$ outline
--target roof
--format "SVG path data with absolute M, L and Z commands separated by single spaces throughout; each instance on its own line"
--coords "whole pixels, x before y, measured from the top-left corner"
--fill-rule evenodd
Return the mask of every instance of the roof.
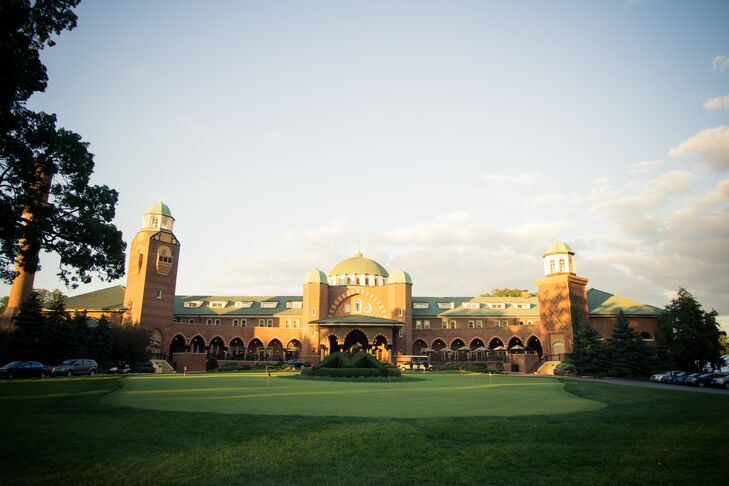
M 147 211 L 148 214 L 158 214 L 172 218 L 171 211 L 167 205 L 160 201 L 152 205 Z
M 621 309 L 624 314 L 635 316 L 657 316 L 662 314 L 663 310 L 657 307 L 641 303 L 627 298 L 592 288 L 587 291 L 588 308 L 590 315 L 617 315 Z
M 324 284 L 328 283 L 327 279 L 327 275 L 322 271 L 318 269 L 314 269 L 307 273 L 304 280 L 304 283 L 324 283 Z
M 435 317 L 450 309 L 442 309 L 438 307 L 438 303 L 445 303 L 443 304 L 453 303 L 454 307 L 459 307 L 463 301 L 468 301 L 472 299 L 472 297 L 424 297 L 412 296 L 412 303 L 428 303 L 429 305 L 427 309 L 421 309 L 413 307 L 412 312 L 412 317 Z
M 562 254 L 566 253 L 574 255 L 574 253 L 568 244 L 564 242 L 559 241 L 553 243 L 548 246 L 543 256 L 544 257 L 555 254 Z
M 177 316 L 215 315 L 236 316 L 302 315 L 302 308 L 287 308 L 286 303 L 292 301 L 303 302 L 302 296 L 221 296 L 199 295 L 177 295 L 175 299 L 173 314 Z M 203 302 L 199 307 L 185 307 L 185 302 L 197 302 Z M 225 302 L 225 307 L 210 307 L 209 302 Z M 251 302 L 251 307 L 237 307 L 235 302 Z M 262 307 L 262 302 L 276 302 L 275 307 Z
M 373 260 L 363 257 L 362 253 L 358 251 L 355 256 L 341 261 L 330 270 L 329 275 L 360 274 L 388 277 L 388 272 L 378 263 Z
M 363 315 L 349 315 L 345 316 L 341 316 L 321 319 L 312 322 L 325 327 L 338 326 L 348 326 L 352 325 L 365 326 L 378 326 L 399 327 L 404 326 L 404 323 L 400 321 L 389 319 Z
M 392 273 L 388 280 L 388 284 L 403 283 L 412 285 L 412 279 L 410 275 L 406 272 L 402 270 L 398 270 Z
M 116 285 L 111 287 L 73 296 L 67 298 L 65 302 L 66 309 L 71 310 L 124 310 L 123 304 L 125 289 L 122 285 Z

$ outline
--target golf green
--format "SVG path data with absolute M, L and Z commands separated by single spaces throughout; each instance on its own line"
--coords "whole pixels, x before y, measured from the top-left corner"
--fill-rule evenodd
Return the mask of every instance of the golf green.
M 361 382 L 310 380 L 277 373 L 270 377 L 264 373 L 237 373 L 239 374 L 139 376 L 123 378 L 123 387 L 103 398 L 106 403 L 112 405 L 156 410 L 237 414 L 376 417 L 404 418 L 549 415 L 591 411 L 605 407 L 604 403 L 579 397 L 566 391 L 563 383 L 555 379 L 530 377 L 474 374 L 433 374 L 417 375 L 418 380 L 391 382 Z

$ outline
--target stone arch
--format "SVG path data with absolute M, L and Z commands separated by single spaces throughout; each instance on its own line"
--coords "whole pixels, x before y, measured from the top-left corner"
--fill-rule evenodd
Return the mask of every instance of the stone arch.
M 229 355 L 230 359 L 245 359 L 245 344 L 243 340 L 240 336 L 236 336 L 230 340 L 228 350 L 229 348 Z
M 270 359 L 275 361 L 279 361 L 283 360 L 284 356 L 284 350 L 283 345 L 278 338 L 274 338 L 270 340 L 266 348 L 269 353 L 268 355 Z
M 485 345 L 482 339 L 478 338 L 473 338 L 469 344 L 470 349 L 475 349 L 481 347 L 485 347 Z
M 543 350 L 542 346 L 541 341 L 537 336 L 532 334 L 527 338 L 525 347 L 528 352 L 532 352 L 536 353 L 540 358 L 543 354 Z
M 412 353 L 415 355 L 419 355 L 422 353 L 422 349 L 423 349 L 428 347 L 426 342 L 422 339 L 418 339 L 413 342 L 412 349 Z
M 184 335 L 178 332 L 170 341 L 169 350 L 169 356 L 172 361 L 175 353 L 186 352 L 188 347 L 188 342 Z
M 439 351 L 447 346 L 444 340 L 440 338 L 436 338 L 431 344 L 431 348 L 437 351 Z
M 209 345 L 208 356 L 217 359 L 225 359 L 225 347 L 226 349 L 225 341 L 220 336 L 216 335 L 210 341 Z
M 382 317 L 386 317 L 387 313 L 386 308 L 380 299 L 373 293 L 366 289 L 348 289 L 337 297 L 329 306 L 329 315 L 336 315 L 336 311 L 345 300 L 357 295 L 361 295 L 368 298 L 377 309 Z
M 200 334 L 196 334 L 191 340 L 190 338 L 189 349 L 190 352 L 201 353 L 205 352 L 207 345 L 205 340 Z
M 503 340 L 497 336 L 493 336 L 489 341 L 488 347 L 491 351 L 492 350 L 500 346 L 504 346 Z
M 349 332 L 345 338 L 343 345 L 343 349 L 346 351 L 350 350 L 358 345 L 360 346 L 363 351 L 369 349 L 370 345 L 368 337 L 362 330 L 358 329 L 354 329 Z
M 386 362 L 390 362 L 390 347 L 387 339 L 383 334 L 378 334 L 372 341 L 371 352 L 378 360 Z
M 511 349 L 515 346 L 519 346 L 524 347 L 524 344 L 521 338 L 515 335 L 511 336 L 508 341 L 507 349 Z
M 264 348 L 263 342 L 258 338 L 254 338 L 249 341 L 246 351 L 246 355 L 249 360 L 258 360 L 260 353 Z
M 284 351 L 285 356 L 284 356 L 286 360 L 294 359 L 298 359 L 300 355 L 301 348 L 302 346 L 299 340 L 294 338 L 294 339 L 289 340 Z
M 450 347 L 452 349 L 457 349 L 462 347 L 466 345 L 465 344 L 464 340 L 459 337 L 456 337 L 456 338 L 452 340 Z

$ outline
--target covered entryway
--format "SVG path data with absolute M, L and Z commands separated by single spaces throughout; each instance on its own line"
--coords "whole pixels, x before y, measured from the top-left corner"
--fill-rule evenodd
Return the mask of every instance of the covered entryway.
M 349 352 L 362 351 L 366 351 L 369 349 L 369 345 L 368 340 L 365 334 L 359 329 L 355 329 L 346 335 L 343 350 Z

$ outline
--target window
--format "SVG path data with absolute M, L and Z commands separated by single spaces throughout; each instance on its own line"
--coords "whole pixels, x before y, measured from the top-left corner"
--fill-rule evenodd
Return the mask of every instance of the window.
M 233 319 L 232 322 L 232 326 L 234 327 L 238 327 L 238 323 L 239 323 L 238 319 Z
M 430 329 L 430 322 L 429 320 L 425 320 L 424 322 L 423 320 L 423 328 L 426 329 Z
M 452 329 L 456 329 L 457 328 L 457 324 L 455 320 L 452 320 L 450 324 L 450 328 Z
M 480 304 L 476 302 L 466 302 L 468 303 L 464 303 L 463 305 L 465 309 L 478 309 L 480 308 Z
M 446 329 L 448 328 L 448 324 L 447 320 L 443 320 L 442 323 L 442 329 Z
M 247 327 L 247 320 L 245 319 L 241 319 L 240 322 L 240 327 Z
M 201 306 L 203 302 L 201 301 L 187 301 L 183 304 L 185 308 L 197 308 Z
M 186 321 L 190 324 L 194 324 L 195 320 L 194 322 L 194 319 L 191 319 L 191 318 Z
M 355 311 L 356 313 L 360 313 L 361 312 L 362 304 L 361 300 L 356 300 L 355 303 Z
M 235 303 L 235 307 L 238 308 L 251 308 L 253 304 L 253 302 L 251 301 L 236 301 Z
M 296 318 L 293 322 L 293 328 L 298 329 L 300 328 L 300 321 L 297 319 Z
M 468 323 L 468 328 L 472 329 L 473 327 L 474 329 L 474 322 L 473 320 L 469 320 Z
M 301 301 L 289 301 L 286 303 L 286 307 L 289 308 L 294 308 L 298 309 L 302 308 L 303 302 Z
M 214 326 L 219 326 L 221 323 L 221 319 L 214 319 Z
M 488 306 L 489 308 L 494 309 L 505 309 L 505 304 L 503 303 L 489 303 Z
M 564 272 L 565 270 L 565 262 L 564 258 L 560 258 L 559 262 L 559 266 L 560 272 Z
M 533 321 L 529 320 L 531 321 L 527 321 L 527 325 L 533 325 Z
M 344 310 L 345 313 L 350 313 L 351 311 L 351 307 L 349 303 L 345 303 Z
M 525 321 L 521 320 L 519 321 L 519 325 L 523 325 L 521 326 L 525 325 Z
M 268 319 L 266 325 L 268 327 L 273 327 L 273 319 Z
M 429 303 L 425 302 L 413 302 L 412 304 L 412 308 L 415 309 L 429 309 Z
M 415 328 L 418 329 L 422 329 L 423 324 L 422 320 L 416 320 L 415 324 Z
M 212 308 L 222 308 L 226 306 L 227 302 L 228 301 L 213 301 L 209 302 L 209 307 Z
M 555 264 L 554 260 L 551 260 L 550 263 L 550 273 L 555 273 L 556 269 L 555 268 Z
M 400 328 L 398 332 L 398 337 L 402 338 L 403 336 L 403 328 Z
M 452 302 L 438 302 L 438 304 L 437 304 L 439 309 L 453 309 L 454 307 L 454 303 Z
M 266 301 L 260 303 L 261 308 L 265 308 L 269 309 L 272 308 L 276 308 L 278 305 L 278 301 Z
M 206 321 L 206 325 L 212 325 L 213 321 L 212 319 L 207 319 Z
M 259 319 L 258 326 L 259 327 L 265 327 L 265 320 L 263 319 Z
M 477 320 L 476 323 L 476 328 L 483 328 L 483 321 L 479 320 Z
M 365 311 L 366 313 L 370 313 L 372 312 L 372 308 L 371 304 L 367 303 L 366 305 L 365 303 Z
M 403 317 L 404 315 L 404 310 L 401 308 L 399 308 L 398 311 L 398 315 L 399 317 Z
M 291 329 L 291 321 L 287 319 L 286 321 L 285 319 L 285 328 L 289 329 L 290 327 Z
M 162 299 L 162 290 L 157 290 L 156 295 L 156 299 Z
M 316 316 L 317 311 L 316 308 L 312 308 L 312 316 Z

